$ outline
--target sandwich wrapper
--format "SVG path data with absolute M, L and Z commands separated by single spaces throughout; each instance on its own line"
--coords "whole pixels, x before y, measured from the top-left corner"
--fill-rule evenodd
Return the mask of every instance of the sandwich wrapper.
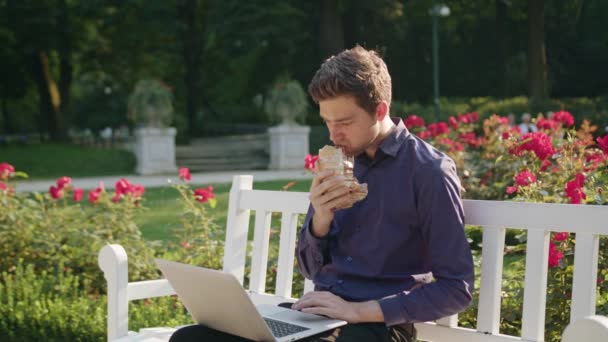
M 319 150 L 317 166 L 318 171 L 333 170 L 335 175 L 343 175 L 346 179 L 346 183 L 352 191 L 346 196 L 349 196 L 349 201 L 344 205 L 335 209 L 344 209 L 352 207 L 355 203 L 364 199 L 367 195 L 368 191 L 367 184 L 360 184 L 354 176 L 353 173 L 353 163 L 346 157 L 341 149 L 327 145 Z

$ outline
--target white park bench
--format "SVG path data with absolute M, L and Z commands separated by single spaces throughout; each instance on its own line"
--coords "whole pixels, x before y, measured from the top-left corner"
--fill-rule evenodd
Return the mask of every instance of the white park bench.
M 570 323 L 563 335 L 563 342 L 585 342 L 608 341 L 608 317 L 595 316 L 599 237 L 608 234 L 608 206 L 597 206 L 525 203 L 498 201 L 464 200 L 466 223 L 483 227 L 481 276 L 476 330 L 458 327 L 457 315 L 430 322 L 416 324 L 419 340 L 441 342 L 533 342 L 544 341 L 545 312 L 550 231 L 576 233 L 576 240 Z M 256 212 L 249 290 L 254 303 L 280 303 L 292 298 L 292 283 L 298 215 L 305 214 L 309 205 L 308 192 L 295 192 L 252 190 L 253 176 L 235 176 L 230 192 L 223 263 L 223 270 L 234 274 L 242 283 L 245 275 L 247 240 L 251 209 Z M 167 341 L 174 328 L 145 328 L 136 333 L 128 330 L 128 301 L 170 295 L 175 292 L 165 279 L 128 282 L 127 255 L 121 245 L 107 245 L 99 252 L 99 263 L 107 281 L 108 304 L 107 333 L 108 341 Z M 507 227 L 527 230 L 527 240 L 521 336 L 499 335 L 501 292 L 505 231 Z M 265 294 L 265 286 L 271 217 L 275 211 L 282 214 L 276 287 L 273 294 Z M 305 281 L 304 292 L 312 290 L 312 282 Z

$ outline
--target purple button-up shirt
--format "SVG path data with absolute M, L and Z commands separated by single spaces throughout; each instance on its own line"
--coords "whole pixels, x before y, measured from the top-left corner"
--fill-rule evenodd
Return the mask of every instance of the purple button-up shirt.
M 354 173 L 359 182 L 368 184 L 369 193 L 366 198 L 348 209 L 337 211 L 327 236 L 319 239 L 311 234 L 312 217 L 314 209 L 310 207 L 298 240 L 297 257 L 300 270 L 306 277 L 313 280 L 317 291 L 329 291 L 349 301 L 378 300 L 387 326 L 411 322 L 430 321 L 460 312 L 470 304 L 474 281 L 474 269 L 470 249 L 464 232 L 464 214 L 460 194 L 460 184 L 454 163 L 451 159 L 408 131 L 401 120 L 393 119 L 398 126 L 380 145 L 372 161 L 363 153 L 355 158 Z

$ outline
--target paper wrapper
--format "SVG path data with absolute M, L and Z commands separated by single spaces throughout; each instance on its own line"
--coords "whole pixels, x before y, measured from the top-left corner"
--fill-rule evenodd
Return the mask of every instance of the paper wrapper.
M 331 146 L 327 145 L 319 150 L 319 158 L 317 164 L 318 171 L 333 170 L 336 175 L 342 175 L 346 178 L 346 182 L 352 191 L 348 194 L 349 198 L 348 203 L 336 209 L 343 209 L 352 207 L 355 203 L 364 199 L 368 194 L 367 184 L 360 184 L 354 176 L 353 173 L 353 162 L 343 154 L 342 150 Z

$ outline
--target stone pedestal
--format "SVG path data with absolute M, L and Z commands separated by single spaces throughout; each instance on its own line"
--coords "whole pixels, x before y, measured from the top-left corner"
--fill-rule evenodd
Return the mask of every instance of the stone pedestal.
M 280 125 L 268 129 L 270 144 L 270 160 L 269 169 L 281 170 L 288 169 L 304 169 L 304 158 L 309 152 L 309 139 L 310 127 L 306 126 L 292 125 Z
M 175 160 L 175 141 L 176 129 L 171 127 L 169 128 L 138 128 L 135 132 L 135 153 L 137 160 L 136 173 L 143 175 L 169 173 L 173 173 L 177 171 Z

